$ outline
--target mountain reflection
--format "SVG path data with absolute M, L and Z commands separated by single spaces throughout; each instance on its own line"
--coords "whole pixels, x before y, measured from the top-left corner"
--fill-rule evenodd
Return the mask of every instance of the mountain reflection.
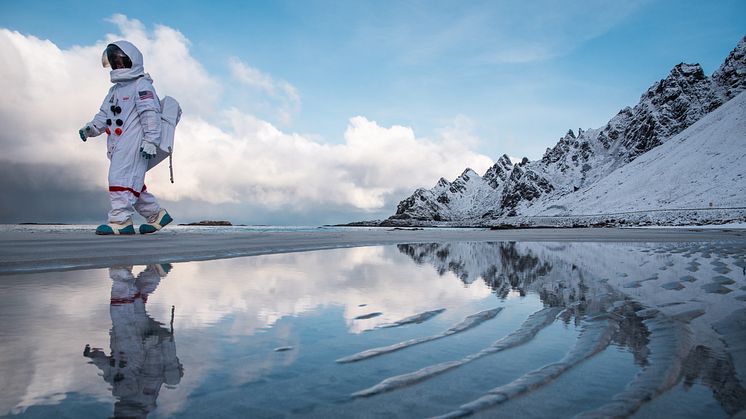
M 473 242 L 435 244 L 408 244 L 398 245 L 399 250 L 413 258 L 417 264 L 431 263 L 441 276 L 450 271 L 467 285 L 481 279 L 499 298 L 507 298 L 512 292 L 524 297 L 529 292 L 536 293 L 545 306 L 566 308 L 559 318 L 565 322 L 579 323 L 585 316 L 608 312 L 615 303 L 625 300 L 625 296 L 602 282 L 588 280 L 585 273 L 573 263 L 556 263 L 543 259 L 529 247 L 512 242 L 479 243 Z M 632 306 L 625 310 L 624 318 L 620 323 L 620 332 L 615 335 L 614 342 L 621 347 L 627 347 L 635 356 L 637 362 L 644 366 L 648 332 L 635 312 L 639 305 L 628 302 Z M 552 248 L 560 252 L 566 249 L 560 245 Z
M 641 245 L 637 248 L 627 245 L 576 243 L 565 244 L 551 243 L 500 242 L 493 243 L 398 244 L 399 251 L 409 256 L 418 264 L 431 264 L 441 276 L 451 272 L 467 285 L 481 280 L 500 298 L 534 292 L 547 307 L 564 307 L 559 320 L 578 323 L 591 316 L 613 313 L 620 327 L 612 339 L 614 344 L 631 352 L 642 371 L 619 397 L 589 416 L 627 416 L 648 400 L 680 383 L 689 388 L 696 383 L 709 387 L 725 412 L 732 415 L 746 409 L 746 390 L 738 377 L 737 369 L 746 367 L 734 363 L 734 356 L 723 342 L 736 342 L 736 346 L 742 345 L 746 338 L 742 325 L 746 319 L 746 310 L 733 298 L 727 296 L 729 289 L 710 292 L 708 286 L 683 284 L 693 279 L 683 275 L 673 266 L 683 266 L 704 276 L 697 259 L 697 254 L 706 260 L 714 256 L 718 258 L 711 262 L 713 279 L 727 285 L 733 282 L 716 274 L 725 272 L 723 260 L 736 255 L 735 265 L 743 264 L 740 254 L 725 246 Z M 713 329 L 724 332 L 714 341 L 707 336 Z M 641 399 L 635 407 L 637 396 Z
M 504 298 L 512 291 L 517 291 L 524 296 L 527 286 L 537 278 L 546 275 L 552 268 L 551 264 L 542 261 L 537 257 L 529 253 L 525 254 L 518 253 L 515 247 L 515 243 L 507 242 L 498 243 L 460 243 L 438 244 L 402 244 L 397 246 L 401 252 L 408 255 L 418 264 L 431 263 L 441 276 L 450 271 L 466 284 L 470 284 L 480 278 L 500 297 Z
M 110 312 L 112 327 L 110 331 L 110 356 L 101 349 L 86 344 L 83 355 L 101 370 L 103 378 L 111 387 L 112 394 L 117 400 L 114 407 L 114 418 L 145 418 L 156 406 L 156 402 L 162 385 L 177 385 L 183 376 L 183 368 L 177 356 L 173 330 L 173 317 L 169 327 L 151 318 L 146 311 L 147 297 L 156 290 L 162 278 L 166 276 L 172 266 L 168 265 L 150 265 L 135 278 L 132 272 L 132 267 L 113 267 L 108 270 L 112 280 Z

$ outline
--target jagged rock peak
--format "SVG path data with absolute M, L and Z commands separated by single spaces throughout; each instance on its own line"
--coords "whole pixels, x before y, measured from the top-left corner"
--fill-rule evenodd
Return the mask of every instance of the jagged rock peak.
M 491 188 L 496 189 L 508 178 L 509 174 L 512 169 L 513 165 L 509 157 L 505 154 L 503 154 L 494 165 L 489 168 L 482 177 L 484 181 L 486 181 Z
M 675 66 L 671 71 L 671 75 L 678 74 L 688 76 L 692 76 L 698 78 L 704 78 L 705 76 L 704 72 L 702 68 L 699 63 L 691 64 L 681 62 Z
M 507 212 L 507 215 L 516 215 L 516 209 L 520 202 L 525 201 L 532 201 L 547 193 L 552 192 L 555 188 L 550 181 L 527 166 L 528 160 L 525 156 L 520 164 L 515 165 L 507 181 L 500 200 L 500 211 Z
M 684 91 L 689 90 L 691 86 L 707 83 L 707 79 L 702 68 L 699 64 L 692 64 L 680 63 L 674 66 L 667 77 L 653 84 L 642 97 L 641 102 L 647 98 L 651 98 L 658 102 L 674 99 Z
M 391 218 L 400 219 L 426 219 L 440 221 L 439 213 L 440 209 L 439 204 L 431 199 L 433 193 L 423 188 L 418 188 L 411 196 L 403 200 L 398 204 L 396 214 Z
M 582 135 L 584 131 L 581 129 L 578 130 L 578 135 L 575 134 L 572 129 L 569 129 L 565 136 L 559 139 L 558 143 L 553 148 L 547 148 L 542 158 L 542 162 L 546 164 L 552 163 L 556 163 L 569 153 L 573 148 L 577 148 L 579 143 L 583 139 Z
M 473 178 L 478 178 L 480 177 L 474 170 L 470 168 L 466 168 L 462 173 L 457 179 L 463 179 L 464 181 L 468 181 Z
M 722 93 L 726 100 L 736 96 L 737 94 L 746 89 L 746 36 L 744 36 L 735 48 L 730 53 L 722 65 L 713 73 L 712 78 L 715 83 L 722 89 Z
M 629 110 L 626 108 L 611 120 L 598 136 L 598 140 L 607 150 L 618 140 L 623 149 L 622 156 L 625 162 L 632 161 L 640 155 L 659 145 L 664 141 L 694 123 L 705 114 L 720 106 L 722 102 L 714 91 L 711 80 L 704 73 L 700 65 L 680 63 L 674 66 L 667 77 L 655 83 L 642 95 L 639 103 Z
M 441 177 L 436 185 L 436 187 L 448 187 L 452 184 L 449 181 L 442 177 Z

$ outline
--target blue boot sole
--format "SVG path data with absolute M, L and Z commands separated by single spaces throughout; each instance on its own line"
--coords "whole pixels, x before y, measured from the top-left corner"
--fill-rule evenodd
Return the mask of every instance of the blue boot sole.
M 107 224 L 103 224 L 96 228 L 95 234 L 99 235 L 132 235 L 136 234 L 133 225 L 129 225 L 122 229 L 118 230 L 118 234 L 115 232 L 111 226 Z

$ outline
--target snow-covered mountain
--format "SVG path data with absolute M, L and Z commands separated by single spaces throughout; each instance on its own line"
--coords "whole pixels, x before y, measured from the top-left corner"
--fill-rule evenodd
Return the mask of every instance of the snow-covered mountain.
M 523 211 L 525 215 L 591 214 L 683 208 L 734 207 L 746 207 L 746 92 L 743 92 L 716 110 L 706 115 L 694 124 L 657 147 L 641 155 L 633 161 L 615 170 L 598 181 L 571 194 L 543 200 Z
M 505 154 L 481 176 L 468 168 L 451 183 L 442 178 L 433 189 L 419 189 L 399 204 L 396 213 L 384 224 L 436 224 L 440 222 L 469 225 L 494 224 L 514 216 L 604 214 L 631 211 L 702 207 L 746 207 L 744 188 L 744 170 L 738 162 L 746 149 L 746 127 L 743 120 L 745 95 L 739 94 L 746 89 L 746 37 L 744 37 L 710 78 L 705 75 L 700 65 L 682 63 L 675 66 L 666 78 L 654 83 L 641 97 L 637 105 L 623 109 L 601 128 L 567 132 L 554 147 L 547 149 L 541 160 L 530 161 L 526 158 L 514 165 Z M 720 108 L 724 103 L 734 100 L 733 104 Z M 710 117 L 695 126 L 706 114 Z

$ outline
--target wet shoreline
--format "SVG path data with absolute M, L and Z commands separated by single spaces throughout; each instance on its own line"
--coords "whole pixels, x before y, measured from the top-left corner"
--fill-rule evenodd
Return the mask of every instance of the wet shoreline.
M 150 236 L 102 237 L 87 232 L 13 231 L 0 232 L 0 275 L 37 272 L 99 268 L 120 264 L 145 264 L 209 260 L 256 255 L 354 247 L 409 243 L 475 242 L 599 242 L 613 243 L 746 241 L 746 229 L 633 229 L 597 228 L 506 230 L 460 230 L 452 229 L 397 230 L 352 228 L 311 231 L 274 232 L 206 233 L 182 232 L 177 229 L 166 230 Z

